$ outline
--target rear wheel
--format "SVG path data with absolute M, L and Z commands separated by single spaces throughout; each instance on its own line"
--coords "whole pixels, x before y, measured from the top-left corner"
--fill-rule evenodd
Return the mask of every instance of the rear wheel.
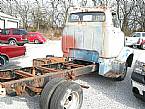
M 42 91 L 40 98 L 40 108 L 43 109 L 50 109 L 49 106 L 50 100 L 52 95 L 54 91 L 60 83 L 64 82 L 65 80 L 61 78 L 56 78 L 54 79 L 53 79 L 45 85 L 45 86 Z
M 66 82 L 61 83 L 56 89 L 51 98 L 50 104 L 50 108 L 47 109 L 80 109 L 82 104 L 83 98 L 83 92 L 81 86 L 78 84 L 70 81 L 66 81 Z
M 10 39 L 9 41 L 9 45 L 17 45 L 16 41 L 14 39 Z

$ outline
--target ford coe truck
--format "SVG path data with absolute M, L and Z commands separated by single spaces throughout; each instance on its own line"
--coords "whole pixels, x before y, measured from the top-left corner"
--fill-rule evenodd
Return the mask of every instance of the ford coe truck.
M 90 61 L 95 63 L 98 67 L 97 73 L 100 75 L 111 78 L 115 78 L 117 80 L 122 80 L 125 78 L 127 71 L 127 67 L 131 67 L 132 62 L 134 54 L 133 55 L 133 50 L 129 48 L 124 46 L 125 39 L 124 34 L 121 30 L 121 29 L 116 27 L 117 21 L 116 17 L 114 17 L 116 13 L 112 13 L 110 9 L 106 7 L 102 6 L 98 6 L 100 7 L 90 8 L 78 8 L 74 7 L 69 13 L 67 21 L 63 32 L 62 43 L 62 49 L 64 57 L 70 57 L 79 60 Z

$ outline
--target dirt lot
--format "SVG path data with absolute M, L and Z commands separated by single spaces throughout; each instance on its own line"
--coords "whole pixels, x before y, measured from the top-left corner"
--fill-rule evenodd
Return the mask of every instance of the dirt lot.
M 115 82 L 111 80 L 93 74 L 89 75 L 82 76 L 78 78 L 77 82 L 85 84 L 89 86 L 91 88 L 87 89 L 83 89 L 84 91 L 84 99 L 83 104 L 81 109 L 144 109 L 145 107 L 145 103 L 140 100 L 135 98 L 132 93 L 131 90 L 131 84 L 130 77 L 132 69 L 131 67 L 128 72 L 127 76 L 124 81 L 119 82 Z M 48 41 L 47 43 L 43 44 L 26 44 L 27 52 L 25 56 L 20 58 L 10 60 L 10 64 L 14 64 L 25 67 L 27 66 L 31 66 L 32 64 L 32 59 L 35 58 L 46 57 L 44 56 L 49 55 L 62 56 L 61 48 L 61 44 L 60 41 Z M 39 96 L 34 96 L 36 97 L 10 97 L 0 98 L 0 109 L 40 109 L 39 106 Z M 135 59 L 137 58 L 139 54 L 145 52 L 145 50 L 141 50 L 135 49 Z

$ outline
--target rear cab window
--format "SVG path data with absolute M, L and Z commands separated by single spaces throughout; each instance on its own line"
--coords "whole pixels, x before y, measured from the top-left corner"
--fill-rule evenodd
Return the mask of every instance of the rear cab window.
M 76 13 L 71 13 L 69 16 L 68 22 L 104 22 L 105 20 L 105 13 L 103 12 L 80 12 Z

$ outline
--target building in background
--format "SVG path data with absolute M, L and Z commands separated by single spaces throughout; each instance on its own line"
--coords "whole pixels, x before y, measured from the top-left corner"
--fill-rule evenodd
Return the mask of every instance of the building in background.
M 1 29 L 6 28 L 18 28 L 19 26 L 19 19 L 9 15 L 5 14 L 1 12 L 0 13 L 0 27 Z

